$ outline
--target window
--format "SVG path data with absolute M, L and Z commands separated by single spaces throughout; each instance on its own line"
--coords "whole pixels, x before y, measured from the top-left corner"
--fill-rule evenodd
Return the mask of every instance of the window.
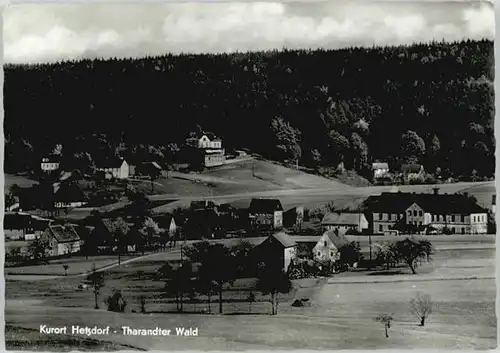
M 419 216 L 422 217 L 423 216 L 423 212 L 421 209 L 419 212 Z
M 334 257 L 334 256 L 333 252 L 330 252 L 330 257 Z
M 379 225 L 379 231 L 383 231 L 383 226 L 381 225 Z
M 318 257 L 321 256 L 321 252 L 319 250 L 317 254 Z
M 327 247 L 327 241 L 324 241 L 324 247 Z
M 413 216 L 416 217 L 417 216 L 417 212 L 415 209 L 413 212 Z
M 461 233 L 464 234 L 465 234 L 465 228 L 461 228 Z

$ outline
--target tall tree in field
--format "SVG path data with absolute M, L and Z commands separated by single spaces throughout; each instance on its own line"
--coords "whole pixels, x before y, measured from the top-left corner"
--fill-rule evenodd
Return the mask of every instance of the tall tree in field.
M 410 304 L 410 309 L 411 313 L 417 317 L 420 321 L 420 326 L 424 326 L 425 322 L 428 317 L 432 312 L 433 307 L 433 303 L 431 299 L 431 296 L 427 294 L 423 295 L 418 292 L 415 298 L 411 299 Z
M 91 271 L 87 278 L 90 280 L 92 288 L 94 294 L 95 304 L 95 309 L 99 309 L 98 301 L 98 297 L 100 293 L 100 289 L 105 286 L 104 285 L 104 276 L 102 272 L 98 272 L 96 267 L 93 263 L 91 270 Z
M 287 274 L 283 270 L 278 268 L 274 266 L 265 266 L 259 270 L 258 280 L 257 285 L 257 289 L 264 295 L 270 295 L 270 300 L 272 308 L 271 315 L 276 315 L 278 311 L 279 298 L 279 294 L 284 294 L 289 293 L 292 289 L 292 284 Z
M 160 229 L 158 225 L 153 219 L 148 217 L 144 220 L 143 226 L 141 230 L 142 233 L 145 237 L 145 243 L 147 247 L 151 246 L 152 242 L 156 239 L 160 232 Z M 142 253 L 144 254 L 144 246 L 142 249 Z
M 123 218 L 119 217 L 112 224 L 112 232 L 114 236 L 114 241 L 116 245 L 117 249 L 118 257 L 118 265 L 122 264 L 121 263 L 121 255 L 125 250 L 129 244 L 127 237 L 130 230 L 130 226 L 128 224 Z
M 194 289 L 194 285 L 192 279 L 193 276 L 191 264 L 187 263 L 182 263 L 179 267 L 175 269 L 168 264 L 164 265 L 160 270 L 160 274 L 161 273 L 165 282 L 165 289 L 166 293 L 175 297 L 175 299 L 177 310 L 182 312 L 184 309 L 184 298 L 190 294 Z
M 429 260 L 434 251 L 432 244 L 426 239 L 419 240 L 412 238 L 409 238 L 402 240 L 395 243 L 394 249 L 397 254 L 397 256 L 407 264 L 411 270 L 413 274 L 416 274 L 417 260 L 424 259 Z

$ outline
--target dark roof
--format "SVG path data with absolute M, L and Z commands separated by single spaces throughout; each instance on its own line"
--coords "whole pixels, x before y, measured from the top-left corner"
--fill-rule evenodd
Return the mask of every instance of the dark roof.
M 93 156 L 92 156 L 96 167 L 99 168 L 120 168 L 123 163 L 124 159 L 117 157 L 119 156 L 107 157 L 97 155 Z
M 59 184 L 54 187 L 55 200 L 62 202 L 78 202 L 82 201 L 82 202 L 86 201 L 85 195 L 78 185 L 74 183 L 63 183 L 65 182 Z
M 294 240 L 289 237 L 286 233 L 282 232 L 278 232 L 271 235 L 258 246 L 264 246 L 272 244 L 278 244 L 282 247 L 284 248 L 288 248 L 296 246 L 297 244 Z
M 336 225 L 358 225 L 363 215 L 362 213 L 349 213 L 343 212 L 345 213 L 328 212 L 324 217 L 321 223 L 323 225 L 327 224 Z
M 55 238 L 58 243 L 62 243 L 79 241 L 80 239 L 73 226 L 68 226 L 70 225 L 65 226 L 59 225 L 49 225 L 47 229 L 48 229 L 51 235 Z
M 44 230 L 51 221 L 51 220 L 33 216 L 29 214 L 19 213 L 4 213 L 4 229 L 14 230 L 14 229 L 18 230 L 25 229 L 33 229 Z
M 252 199 L 249 208 L 249 212 L 252 213 L 265 213 L 263 214 L 273 213 L 276 211 L 283 211 L 283 208 L 279 199 Z
M 336 232 L 334 231 L 329 231 L 325 233 L 329 239 L 330 239 L 337 249 L 338 249 L 343 246 L 348 244 L 349 242 L 345 237 L 344 235 L 340 234 L 336 234 Z
M 365 204 L 370 212 L 402 213 L 414 203 L 415 203 L 424 209 L 424 211 L 433 214 L 460 214 L 483 213 L 488 212 L 467 196 L 462 194 L 435 194 L 431 193 L 427 194 L 423 193 L 419 194 L 396 192 L 398 193 L 383 193 L 378 196 L 371 196 L 366 200 Z
M 405 164 L 401 166 L 401 171 L 406 174 L 411 173 L 418 173 L 421 171 L 422 167 L 422 165 L 418 164 Z

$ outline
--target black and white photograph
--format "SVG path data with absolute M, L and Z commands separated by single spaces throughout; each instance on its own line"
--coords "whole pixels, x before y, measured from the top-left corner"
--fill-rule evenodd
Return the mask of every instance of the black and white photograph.
M 482 1 L 336 1 L 313 2 L 55 3 L 13 4 L 3 11 L 4 198 L 4 231 L 5 341 L 7 350 L 60 352 L 83 351 L 365 350 L 386 349 L 485 350 L 497 348 L 496 281 L 494 44 L 495 27 L 493 3 Z

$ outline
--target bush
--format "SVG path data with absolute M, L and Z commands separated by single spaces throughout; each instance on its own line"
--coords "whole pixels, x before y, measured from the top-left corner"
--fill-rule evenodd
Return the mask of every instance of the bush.
M 106 299 L 106 303 L 108 307 L 108 311 L 117 312 L 124 312 L 127 304 L 126 300 L 123 297 L 120 290 L 114 290 L 112 295 L 110 296 Z

